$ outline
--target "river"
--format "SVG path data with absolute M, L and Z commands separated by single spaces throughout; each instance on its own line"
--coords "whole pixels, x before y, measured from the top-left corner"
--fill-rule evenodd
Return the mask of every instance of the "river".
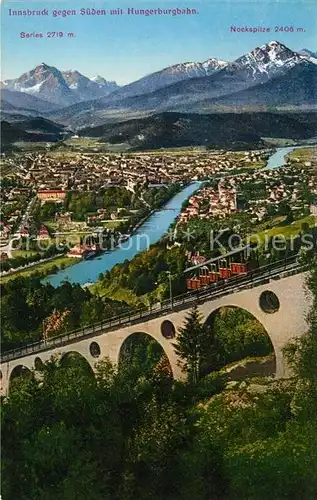
M 268 160 L 267 167 L 266 165 L 265 169 L 272 169 L 280 167 L 284 165 L 285 163 L 285 156 L 296 149 L 299 149 L 311 147 L 316 147 L 316 144 L 311 144 L 309 145 L 297 146 L 293 146 L 281 148 L 277 148 L 276 152 L 271 155 Z
M 198 181 L 189 185 L 176 195 L 160 210 L 152 214 L 140 227 L 129 240 L 122 244 L 117 248 L 91 260 L 85 260 L 68 268 L 61 270 L 54 275 L 46 277 L 43 282 L 49 282 L 54 286 L 58 286 L 65 280 L 83 285 L 89 283 L 96 282 L 100 273 L 103 273 L 127 259 L 130 260 L 139 252 L 147 249 L 152 244 L 158 241 L 168 230 L 170 226 L 180 212 L 183 202 L 195 191 L 199 188 L 200 184 Z M 312 147 L 313 145 L 308 146 L 298 146 L 279 148 L 269 157 L 266 169 L 273 169 L 284 165 L 286 155 L 295 149 L 302 147 Z
M 170 226 L 180 212 L 183 202 L 195 191 L 199 188 L 200 184 L 198 181 L 189 185 L 176 195 L 160 210 L 152 214 L 140 227 L 129 240 L 123 243 L 119 247 L 100 256 L 89 260 L 85 260 L 68 268 L 61 270 L 54 275 L 44 278 L 43 283 L 49 283 L 56 287 L 60 285 L 64 280 L 74 283 L 78 283 L 82 285 L 92 282 L 96 282 L 99 274 L 111 269 L 117 264 L 122 262 L 127 259 L 130 260 L 139 252 L 147 249 L 152 244 L 158 241 L 168 230 Z

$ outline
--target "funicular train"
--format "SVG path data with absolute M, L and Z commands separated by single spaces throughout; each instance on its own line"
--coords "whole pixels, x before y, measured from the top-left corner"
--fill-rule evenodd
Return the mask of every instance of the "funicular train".
M 235 249 L 227 254 L 216 257 L 194 266 L 188 268 L 184 271 L 189 276 L 187 279 L 187 289 L 188 291 L 200 289 L 201 288 L 235 276 L 239 276 L 247 275 L 250 271 L 258 266 L 258 258 L 257 251 L 252 249 L 251 245 L 246 245 L 246 246 Z

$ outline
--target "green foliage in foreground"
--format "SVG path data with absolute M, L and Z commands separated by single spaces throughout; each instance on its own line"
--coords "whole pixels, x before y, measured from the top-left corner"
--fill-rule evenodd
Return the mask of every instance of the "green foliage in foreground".
M 136 364 L 121 364 L 119 371 L 105 361 L 100 364 L 95 378 L 84 363 L 55 361 L 45 364 L 38 379 L 32 375 L 12 380 L 10 396 L 3 404 L 2 423 L 3 497 L 26 500 L 103 499 L 205 500 L 267 499 L 274 490 L 274 499 L 294 498 L 313 499 L 317 492 L 317 420 L 316 415 L 317 391 L 304 394 L 300 387 L 300 380 L 274 382 L 265 386 L 266 391 L 257 391 L 255 384 L 244 384 L 235 390 L 224 390 L 224 382 L 219 375 L 213 374 L 203 379 L 195 386 L 173 381 L 166 373 L 148 369 L 144 374 Z M 311 409 L 308 413 L 297 410 L 300 406 Z
M 308 283 L 316 299 L 310 317 L 310 330 L 307 336 L 289 346 L 285 352 L 294 370 L 292 379 L 258 384 L 248 380 L 235 389 L 225 388 L 224 375 L 213 373 L 195 383 L 174 382 L 165 371 L 157 369 L 158 352 L 147 346 L 152 362 L 142 371 L 142 353 L 137 351 L 135 357 L 128 348 L 128 363 L 123 360 L 118 370 L 105 360 L 99 366 L 95 378 L 84 363 L 56 360 L 49 361 L 35 378 L 33 374 L 13 380 L 9 398 L 4 400 L 2 416 L 2 468 L 3 498 L 19 500 L 172 500 L 291 500 L 295 499 L 312 500 L 317 497 L 317 386 L 316 285 L 317 274 L 314 270 Z

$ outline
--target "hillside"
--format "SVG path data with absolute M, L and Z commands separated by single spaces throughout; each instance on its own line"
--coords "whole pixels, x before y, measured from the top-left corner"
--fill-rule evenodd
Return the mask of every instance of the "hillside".
M 296 113 L 288 114 L 262 113 L 243 113 L 239 114 L 231 113 L 208 114 L 204 115 L 196 114 L 164 113 L 144 118 L 90 128 L 86 128 L 80 131 L 81 136 L 97 137 L 106 142 L 115 143 L 128 143 L 132 148 L 147 149 L 153 149 L 163 147 L 175 147 L 201 145 L 207 145 L 218 147 L 238 148 L 246 145 L 251 147 L 262 144 L 261 137 L 275 137 L 299 139 L 306 139 L 317 135 L 317 113 L 300 114 Z
M 51 111 L 57 109 L 59 106 L 33 95 L 28 94 L 20 91 L 5 89 L 7 88 L 1 88 L 1 109 L 13 111 L 21 111 L 21 109 L 26 109 L 38 113 Z
M 42 117 L 37 117 L 35 118 L 29 118 L 25 120 L 15 123 L 15 126 L 19 128 L 28 132 L 48 133 L 55 134 L 60 134 L 64 132 L 65 127 L 54 122 L 46 119 Z
M 64 126 L 59 125 L 43 118 L 32 118 L 14 123 L 10 123 L 6 121 L 1 121 L 1 140 L 3 147 L 19 141 L 34 142 L 55 142 L 63 137 L 64 133 Z
M 280 76 L 267 82 L 248 89 L 230 94 L 220 98 L 201 101 L 194 104 L 193 109 L 196 111 L 201 111 L 207 107 L 211 108 L 217 105 L 223 105 L 235 107 L 268 106 L 286 106 L 290 107 L 301 106 L 313 106 L 316 110 L 317 102 L 317 69 L 316 65 L 310 64 L 302 67 L 298 66 L 294 67 L 285 75 Z

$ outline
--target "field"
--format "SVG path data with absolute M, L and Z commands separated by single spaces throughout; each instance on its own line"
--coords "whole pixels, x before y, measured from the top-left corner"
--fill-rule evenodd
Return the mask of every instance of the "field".
M 49 150 L 49 147 L 46 146 L 47 142 L 38 142 L 21 141 L 13 143 L 13 146 L 16 146 L 21 152 L 32 151 L 32 152 L 45 151 Z M 51 144 L 55 144 L 53 143 L 48 143 Z
M 205 146 L 186 146 L 186 147 L 164 148 L 150 150 L 137 152 L 133 153 L 128 153 L 132 155 L 134 154 L 140 156 L 144 155 L 146 156 L 154 154 L 157 155 L 167 155 L 165 154 L 181 155 L 188 154 L 188 155 L 207 152 L 207 150 Z M 218 154 L 219 154 L 219 151 L 214 151 Z
M 316 140 L 315 138 L 309 139 L 298 139 L 284 138 L 266 137 L 262 137 L 268 147 L 281 147 L 302 146 L 307 146 L 311 145 L 312 147 L 316 145 Z
M 34 250 L 12 250 L 12 256 L 13 258 L 22 257 L 29 257 L 34 256 L 37 252 Z
M 128 218 L 123 219 L 110 220 L 104 221 L 106 220 L 100 221 L 103 226 L 108 229 L 116 229 L 121 223 L 122 222 L 128 220 Z
M 98 139 L 81 137 L 79 138 L 72 138 L 64 141 L 55 149 L 48 152 L 49 156 L 56 157 L 64 156 L 72 157 L 82 153 L 93 153 L 97 155 L 122 152 L 129 150 L 131 146 L 126 143 L 114 144 L 103 142 L 99 142 Z M 189 146 L 187 147 L 165 148 L 156 149 L 145 151 L 128 151 L 129 155 L 164 155 L 168 154 L 179 155 L 188 155 L 207 152 L 206 146 L 197 146 L 193 147 Z M 211 154 L 213 152 L 219 154 L 219 150 L 210 150 Z M 102 148 L 105 151 L 96 151 Z
M 78 154 L 87 153 L 87 154 L 92 153 L 97 154 L 101 152 L 105 152 L 105 145 L 96 139 L 84 138 L 78 138 L 74 137 L 65 140 L 54 147 L 49 151 L 49 156 L 56 158 L 71 158 L 78 155 Z
M 317 160 L 317 149 L 316 147 L 313 147 L 309 148 L 303 148 L 297 149 L 288 154 L 289 159 L 293 159 L 297 158 L 301 161 L 308 161 Z
M 76 147 L 93 148 L 100 147 L 100 145 L 102 145 L 97 139 L 81 137 L 73 137 L 68 139 L 67 139 L 62 143 L 66 146 Z
M 47 227 L 51 234 L 56 233 L 60 233 L 54 237 L 50 239 L 51 243 L 56 243 L 61 242 L 65 240 L 70 244 L 74 245 L 80 242 L 80 238 L 92 233 L 94 231 L 91 229 L 86 227 L 86 222 L 71 222 L 63 224 L 59 223 L 52 219 L 53 220 L 44 220 L 43 224 Z
M 267 137 L 263 137 L 263 139 L 269 148 L 270 147 L 282 147 L 295 146 L 299 143 L 297 142 L 306 142 L 304 141 L 297 141 L 292 139 L 284 138 L 277 138 Z
M 301 229 L 303 223 L 307 223 L 310 227 L 315 226 L 317 222 L 315 217 L 311 216 L 306 216 L 306 217 L 299 219 L 288 225 L 277 225 L 271 229 L 267 229 L 258 233 L 257 234 L 257 238 L 259 238 L 262 244 L 265 240 L 265 238 L 271 238 L 269 237 L 280 235 L 286 238 L 297 235 Z M 254 241 L 258 240 L 255 237 Z

